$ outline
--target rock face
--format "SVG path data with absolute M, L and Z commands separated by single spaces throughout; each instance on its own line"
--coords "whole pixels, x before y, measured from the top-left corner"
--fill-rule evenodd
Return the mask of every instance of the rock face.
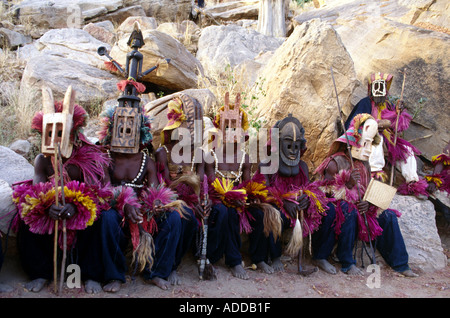
M 407 74 L 404 93 L 405 104 L 410 114 L 418 114 L 404 136 L 405 140 L 413 140 L 413 145 L 419 148 L 427 159 L 441 152 L 450 138 L 449 132 L 447 128 L 450 117 L 449 112 L 442 112 L 442 105 L 446 105 L 450 97 L 450 66 L 447 53 L 450 47 L 448 24 L 444 25 L 443 21 L 448 18 L 450 11 L 449 1 L 441 0 L 405 1 L 401 0 L 384 2 L 359 0 L 330 0 L 325 7 L 300 14 L 294 18 L 297 23 L 303 23 L 312 19 L 319 18 L 332 24 L 340 36 L 354 63 L 358 80 L 365 86 L 369 75 L 377 71 L 393 74 L 394 78 L 390 91 L 390 95 L 400 96 L 403 77 L 401 71 L 406 70 Z M 355 103 L 368 93 L 364 88 L 355 99 Z M 420 104 L 421 99 L 427 101 Z
M 396 195 L 391 204 L 390 208 L 400 211 L 402 214 L 398 220 L 408 253 L 410 266 L 417 267 L 425 271 L 431 271 L 444 268 L 447 264 L 447 259 L 443 251 L 440 238 L 437 231 L 434 206 L 429 200 L 420 200 L 412 196 L 406 196 Z
M 14 183 L 26 180 L 33 178 L 34 172 L 34 167 L 22 156 L 16 153 L 10 149 L 4 146 L 0 146 L 0 179 L 6 181 L 10 186 Z
M 43 35 L 40 39 L 35 42 L 35 45 L 39 51 L 43 54 L 53 55 L 67 58 L 81 62 L 99 68 L 103 68 L 104 61 L 97 53 L 97 48 L 104 45 L 108 50 L 112 49 L 110 45 L 95 38 L 86 31 L 85 30 L 70 28 L 65 28 L 63 29 L 58 29 L 50 30 Z
M 13 191 L 10 185 L 4 180 L 0 180 L 0 233 L 8 233 L 9 225 L 16 211 L 15 206 L 12 200 L 12 195 Z M 9 234 L 13 234 L 12 230 Z
M 159 77 L 156 72 L 152 72 L 143 78 L 142 81 L 148 81 L 166 88 L 179 91 L 180 90 L 197 87 L 198 75 L 203 73 L 203 66 L 178 40 L 167 34 L 154 29 L 142 31 L 145 44 L 139 51 L 144 55 L 144 59 L 142 72 L 156 65 L 159 60 L 167 58 L 172 59 L 166 72 Z M 116 60 L 124 66 L 126 62 L 126 56 L 130 49 L 127 44 L 129 34 L 125 33 L 121 39 L 115 44 L 111 51 L 110 55 Z
M 110 73 L 88 65 L 81 62 L 66 58 L 49 55 L 40 55 L 30 60 L 25 68 L 22 79 L 21 85 L 35 86 L 40 90 L 41 83 L 45 83 L 52 89 L 55 100 L 62 100 L 66 90 L 70 84 L 76 92 L 76 100 L 80 105 L 85 106 L 89 105 L 95 101 L 118 97 L 117 82 L 115 76 Z
M 348 111 L 351 107 L 350 100 L 353 93 L 358 84 L 352 60 L 336 32 L 329 23 L 313 20 L 296 27 L 294 31 L 290 36 L 275 52 L 264 68 L 260 72 L 260 77 L 265 80 L 263 87 L 265 94 L 258 102 L 257 114 L 267 119 L 270 127 L 274 125 L 276 121 L 282 119 L 291 113 L 299 119 L 305 129 L 308 150 L 303 157 L 311 170 L 318 166 L 326 156 L 330 146 L 337 137 L 338 109 L 331 76 L 330 67 L 333 67 L 340 104 L 344 111 Z
M 202 64 L 205 69 L 205 73 L 213 75 L 223 73 L 228 64 L 233 68 L 241 63 L 245 61 L 252 60 L 261 52 L 274 51 L 283 43 L 284 39 L 279 39 L 264 35 L 253 30 L 249 30 L 235 25 L 227 26 L 211 26 L 204 28 L 200 37 L 198 44 L 197 58 Z

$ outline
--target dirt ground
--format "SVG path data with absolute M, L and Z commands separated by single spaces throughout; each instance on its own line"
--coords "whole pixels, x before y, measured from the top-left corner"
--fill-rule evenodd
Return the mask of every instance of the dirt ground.
M 119 292 L 112 294 L 103 292 L 95 295 L 86 294 L 83 287 L 71 289 L 65 287 L 60 296 L 55 294 L 51 284 L 38 293 L 29 292 L 23 287 L 27 279 L 20 266 L 14 244 L 10 243 L 3 268 L 0 274 L 0 283 L 7 284 L 15 289 L 10 293 L 0 293 L 0 298 L 178 298 L 215 298 L 219 299 L 258 298 L 450 298 L 450 264 L 441 270 L 430 272 L 424 272 L 412 267 L 421 276 L 414 278 L 407 278 L 395 272 L 385 264 L 381 256 L 377 253 L 377 262 L 380 266 L 380 275 L 379 288 L 371 288 L 366 284 L 375 282 L 372 271 L 367 271 L 369 263 L 367 258 L 364 259 L 365 265 L 365 276 L 349 276 L 339 271 L 336 275 L 331 275 L 319 270 L 307 277 L 303 277 L 297 274 L 297 261 L 284 256 L 285 271 L 269 275 L 257 270 L 247 269 L 250 279 L 242 280 L 234 277 L 221 260 L 217 265 L 218 277 L 217 281 L 200 281 L 198 277 L 198 268 L 194 257 L 190 254 L 186 255 L 179 269 L 179 275 L 182 280 L 182 285 L 172 286 L 167 290 L 162 290 L 155 286 L 144 283 L 141 277 L 129 277 Z M 437 224 L 445 254 L 450 258 L 450 227 Z M 248 256 L 245 252 L 246 243 L 244 238 L 243 247 L 244 262 L 246 266 L 251 265 Z M 361 266 L 360 252 L 357 252 L 357 265 Z M 310 259 L 308 254 L 304 261 L 306 265 L 310 265 Z

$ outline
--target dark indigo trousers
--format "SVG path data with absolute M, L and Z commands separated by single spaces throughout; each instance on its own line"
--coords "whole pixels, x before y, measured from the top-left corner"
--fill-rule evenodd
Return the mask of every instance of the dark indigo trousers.
M 408 255 L 402 234 L 401 233 L 398 223 L 397 216 L 394 211 L 387 209 L 378 218 L 379 225 L 383 230 L 382 234 L 376 239 L 376 247 L 388 265 L 392 267 L 396 271 L 401 272 L 410 269 L 408 263 Z
M 194 213 L 192 209 L 188 208 L 187 207 L 185 216 L 181 220 L 181 233 L 178 244 L 176 252 L 175 262 L 173 270 L 176 270 L 180 264 L 184 255 L 185 255 L 192 245 L 196 236 L 198 229 L 198 223 Z
M 2 247 L 1 240 L 0 242 L 0 272 L 3 264 L 4 258 Z
M 172 211 L 167 212 L 156 218 L 158 229 L 157 233 L 153 236 L 155 248 L 154 261 L 152 268 L 149 270 L 148 266 L 144 269 L 143 274 L 144 279 L 148 280 L 157 277 L 165 279 L 169 276 L 173 269 L 175 262 L 177 247 L 181 233 L 181 219 L 178 213 L 178 212 Z
M 53 280 L 53 235 L 45 235 L 35 234 L 30 231 L 28 226 L 22 220 L 19 226 L 19 230 L 17 236 L 17 243 L 20 261 L 25 272 L 31 280 L 42 278 L 49 280 Z
M 349 211 L 349 206 L 347 202 L 341 201 L 340 203 L 345 219 L 341 227 L 341 231 L 339 235 L 336 235 L 335 230 L 336 206 L 330 202 L 328 205 L 329 209 L 326 216 L 323 217 L 322 222 L 319 228 L 312 236 L 313 259 L 327 259 L 330 255 L 336 242 L 337 242 L 337 247 L 336 254 L 342 266 L 341 271 L 346 272 L 352 264 L 356 264 L 356 260 L 353 258 L 352 253 L 357 234 L 357 211 L 353 209 Z
M 127 246 L 128 242 L 122 226 L 122 217 L 115 209 L 111 209 L 102 212 L 98 220 L 96 220 L 92 226 L 92 231 L 80 231 L 78 248 L 81 255 L 80 260 L 80 264 L 84 279 L 91 279 L 99 282 L 103 282 L 107 283 L 114 280 L 120 281 L 124 283 L 126 282 L 125 274 L 127 270 L 126 258 L 124 252 Z
M 242 260 L 241 253 L 240 254 L 241 243 L 239 223 L 239 216 L 236 209 L 228 207 L 221 203 L 213 205 L 208 221 L 207 256 L 211 263 L 213 264 L 220 260 L 225 255 L 225 264 L 232 267 L 241 264 Z
M 257 208 L 250 208 L 249 211 L 254 219 L 249 221 L 253 231 L 249 234 L 249 252 L 252 263 L 256 264 L 262 261 L 267 263 L 270 257 L 271 261 L 282 256 L 282 249 L 281 238 L 279 238 L 275 241 L 273 234 L 271 232 L 268 237 L 264 233 L 264 225 L 263 221 L 264 215 L 263 211 Z M 282 219 L 282 231 L 283 231 L 290 226 L 290 221 L 284 214 L 279 211 Z
M 102 212 L 99 219 L 92 225 L 83 230 L 77 231 L 74 243 L 71 249 L 67 251 L 67 264 L 76 264 L 80 266 L 82 280 L 94 280 L 100 282 L 108 282 L 114 280 L 119 280 L 125 283 L 126 261 L 123 251 L 126 247 L 127 241 L 123 233 L 121 226 L 122 217 L 114 209 Z M 21 222 L 17 239 L 18 239 L 19 256 L 23 267 L 31 280 L 42 278 L 49 280 L 53 280 L 53 249 L 54 239 L 53 235 L 45 235 L 35 234 L 30 231 L 28 226 Z M 62 252 L 59 248 L 58 253 L 59 264 L 60 264 Z M 58 277 L 60 273 L 60 269 L 58 264 Z

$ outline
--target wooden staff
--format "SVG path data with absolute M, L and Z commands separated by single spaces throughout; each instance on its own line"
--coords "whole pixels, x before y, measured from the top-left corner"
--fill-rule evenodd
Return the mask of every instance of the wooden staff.
M 66 219 L 63 219 L 63 255 L 61 265 L 60 278 L 59 289 L 59 293 L 61 293 L 64 281 L 65 266 L 67 251 L 67 236 Z M 65 205 L 64 181 L 63 174 L 63 167 L 61 153 L 60 149 L 60 145 L 58 142 L 58 163 L 60 171 L 61 178 L 60 179 L 61 186 L 62 202 L 63 208 Z
M 53 272 L 54 288 L 55 294 L 57 291 L 57 263 L 58 241 L 58 228 L 59 224 L 58 220 L 55 220 L 54 237 L 54 244 L 53 265 Z M 55 162 L 54 166 L 55 196 L 55 204 L 58 208 L 59 207 L 59 203 L 58 199 L 59 195 L 58 182 L 59 184 L 58 162 L 57 160 L 58 156 L 58 152 L 59 148 L 55 146 L 54 155 L 54 162 Z
M 331 68 L 330 66 L 332 79 L 336 96 L 339 116 L 342 127 L 344 129 L 344 133 L 348 152 L 350 160 L 350 162 L 352 170 L 354 170 L 354 165 L 352 156 L 351 151 L 351 149 L 346 129 L 342 118 L 341 109 L 338 97 L 337 89 L 336 86 L 332 66 Z M 367 217 L 365 213 L 363 213 L 365 224 L 367 231 L 369 243 L 371 249 L 372 259 L 372 264 L 376 263 L 375 262 L 375 252 L 372 243 L 369 226 L 368 224 Z M 359 185 L 358 181 L 356 185 L 357 186 L 358 198 L 359 202 L 361 201 L 361 197 Z
M 405 83 L 406 74 L 406 70 L 404 70 L 403 73 L 403 81 L 402 85 L 401 96 L 399 100 L 397 101 L 396 106 L 396 111 L 397 115 L 395 127 L 394 143 L 394 147 L 396 146 L 398 133 L 398 129 L 400 113 L 399 106 L 400 104 L 403 100 L 403 95 Z M 392 187 L 393 183 L 395 167 L 395 162 L 393 162 L 392 165 L 391 169 L 390 184 Z
M 202 219 L 202 227 L 203 235 L 202 239 L 201 252 L 199 268 L 199 276 L 200 280 L 203 280 L 204 271 L 207 264 L 207 242 L 208 222 L 208 215 L 204 215 L 204 213 L 203 212 Z M 205 205 L 207 204 L 208 200 L 208 195 L 209 194 L 205 193 Z

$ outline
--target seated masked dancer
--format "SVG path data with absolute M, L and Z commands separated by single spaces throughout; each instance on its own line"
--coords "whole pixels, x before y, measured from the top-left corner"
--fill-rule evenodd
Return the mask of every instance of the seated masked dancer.
M 98 220 L 102 212 L 109 210 L 108 199 L 111 193 L 104 188 L 109 159 L 101 147 L 93 144 L 83 135 L 82 128 L 86 123 L 88 114 L 81 106 L 74 104 L 75 92 L 69 86 L 63 102 L 54 102 L 51 89 L 44 87 L 42 91 L 43 95 L 43 111 L 37 113 L 32 120 L 32 128 L 42 135 L 42 153 L 35 158 L 34 167 L 35 173 L 32 182 L 24 182 L 14 188 L 13 199 L 17 206 L 19 219 L 16 221 L 19 256 L 24 269 L 31 280 L 24 286 L 28 291 L 39 292 L 49 281 L 54 280 L 56 288 L 59 274 L 59 263 L 77 264 L 81 267 L 81 278 L 85 283 L 85 292 L 94 293 L 101 291 L 101 283 L 110 280 L 104 272 L 102 256 L 104 256 L 100 238 L 101 228 Z M 62 274 L 60 282 L 65 280 Z
M 152 140 L 150 120 L 144 113 L 144 109 L 140 107 L 119 106 L 120 105 L 108 109 L 101 115 L 103 128 L 98 134 L 100 143 L 106 147 L 111 158 L 111 167 L 109 172 L 110 180 L 114 193 L 114 208 L 122 215 L 117 220 L 117 226 L 122 226 L 124 235 L 130 235 L 133 248 L 133 273 L 142 272 L 146 282 L 154 284 L 163 289 L 167 289 L 170 284 L 167 280 L 172 271 L 181 229 L 181 218 L 184 212 L 182 201 L 177 200 L 176 193 L 159 182 L 155 163 L 146 150 L 152 151 Z M 115 245 L 120 246 L 120 242 L 116 240 Z M 121 222 L 124 217 L 126 222 Z
M 122 226 L 123 234 L 130 237 L 133 249 L 132 268 L 133 273 L 142 273 L 145 281 L 166 290 L 170 285 L 168 278 L 172 271 L 181 229 L 181 221 L 184 211 L 183 201 L 177 200 L 176 193 L 159 182 L 155 162 L 150 156 L 153 151 L 150 119 L 145 115 L 145 111 L 140 104 L 141 100 L 138 95 L 144 92 L 146 88 L 139 80 L 159 66 L 155 66 L 142 73 L 143 55 L 138 51 L 145 43 L 137 21 L 128 41 L 128 45 L 132 49 L 127 55 L 127 63 L 124 71 L 117 62 L 110 58 L 111 64 L 128 78 L 119 82 L 117 86 L 123 93 L 118 99 L 118 105 L 108 109 L 101 115 L 102 130 L 98 132 L 99 142 L 107 148 L 111 159 L 111 167 L 109 171 L 110 182 L 113 187 L 114 197 L 112 206 L 119 212 L 121 218 L 117 218 L 116 227 Z M 116 239 L 111 242 L 117 249 L 119 254 L 120 240 Z M 106 55 L 103 48 L 99 48 L 99 55 Z M 125 222 L 120 221 L 124 218 Z
M 200 193 L 201 181 L 203 181 L 204 171 L 201 175 L 201 180 L 197 172 L 197 168 L 203 159 L 203 150 L 195 145 L 201 146 L 203 133 L 203 111 L 202 107 L 197 100 L 185 94 L 180 94 L 168 103 L 167 115 L 168 121 L 161 134 L 161 146 L 155 151 L 155 160 L 160 178 L 165 184 L 176 192 L 179 199 L 186 203 L 186 217 L 181 220 L 182 227 L 180 239 L 178 244 L 175 262 L 172 273 L 169 278 L 172 284 L 179 284 L 180 280 L 176 271 L 181 262 L 183 257 L 191 247 L 198 233 L 198 228 L 201 222 L 196 220 L 197 211 L 203 211 Z
M 324 191 L 331 195 L 333 199 L 330 216 L 324 219 L 322 227 L 313 241 L 315 246 L 313 258 L 324 271 L 331 273 L 337 272 L 327 260 L 332 251 L 334 243 L 338 243 L 337 256 L 342 266 L 341 270 L 350 274 L 360 274 L 355 267 L 355 262 L 351 255 L 355 236 L 359 239 L 370 244 L 374 242 L 373 249 L 377 248 L 386 262 L 391 268 L 407 277 L 413 277 L 418 276 L 410 268 L 408 264 L 408 255 L 397 219 L 402 213 L 391 209 L 383 210 L 372 204 L 362 199 L 371 179 L 371 173 L 369 161 L 372 145 L 381 142 L 378 132 L 378 125 L 375 119 L 370 114 L 363 113 L 355 116 L 345 134 L 337 139 L 331 146 L 327 159 L 322 162 L 315 172 L 322 177 Z M 346 152 L 347 141 L 351 148 L 350 153 Z M 356 210 L 357 223 L 355 228 L 355 212 Z M 372 258 L 376 257 L 372 249 Z
M 326 213 L 328 200 L 325 195 L 314 182 L 310 182 L 307 164 L 300 158 L 306 150 L 306 140 L 304 136 L 305 131 L 299 120 L 290 114 L 285 118 L 277 122 L 272 129 L 277 129 L 278 133 L 270 136 L 269 151 L 277 156 L 278 166 L 274 172 L 263 173 L 263 167 L 269 165 L 263 161 L 252 179 L 253 182 L 262 183 L 268 192 L 266 196 L 259 196 L 258 200 L 270 204 L 277 209 L 275 216 L 271 207 L 262 209 L 251 203 L 249 209 L 252 215 L 249 251 L 253 263 L 267 273 L 285 270 L 281 260 L 283 249 L 281 233 L 286 229 L 293 228 L 292 236 L 286 248 L 285 252 L 293 257 L 298 256 L 298 272 L 305 277 L 318 269 L 303 265 L 303 237 L 310 237 L 318 228 L 322 218 Z
M 233 276 L 245 280 L 250 278 L 242 265 L 241 244 L 241 233 L 250 230 L 245 205 L 247 198 L 245 190 L 238 187 L 241 183 L 251 179 L 251 167 L 248 155 L 243 147 L 246 132 L 248 128 L 248 122 L 247 115 L 241 105 L 240 94 L 236 95 L 235 104 L 230 103 L 228 91 L 225 96 L 224 105 L 219 110 L 214 119 L 214 124 L 218 131 L 214 140 L 212 149 L 205 153 L 204 168 L 207 180 L 206 189 L 202 185 L 202 191 L 207 194 L 212 202 L 212 207 L 209 215 L 207 237 L 207 258 L 213 265 L 225 255 L 225 264 L 230 267 Z
M 357 114 L 364 113 L 370 114 L 378 121 L 382 120 L 389 123 L 382 131 L 381 137 L 384 141 L 372 149 L 372 154 L 369 160 L 372 172 L 372 177 L 384 182 L 388 182 L 388 176 L 384 170 L 385 166 L 385 156 L 391 167 L 396 167 L 400 170 L 405 182 L 398 187 L 398 193 L 405 195 L 414 195 L 420 198 L 426 198 L 428 195 L 426 189 L 428 185 L 426 181 L 418 176 L 417 171 L 417 162 L 415 156 L 420 155 L 420 151 L 410 143 L 399 136 L 403 132 L 407 130 L 412 119 L 411 115 L 406 111 L 402 100 L 395 106 L 388 100 L 390 87 L 394 76 L 390 74 L 378 72 L 370 75 L 368 82 L 368 92 L 369 96 L 364 98 L 357 103 L 344 124 L 347 130 L 352 120 Z

